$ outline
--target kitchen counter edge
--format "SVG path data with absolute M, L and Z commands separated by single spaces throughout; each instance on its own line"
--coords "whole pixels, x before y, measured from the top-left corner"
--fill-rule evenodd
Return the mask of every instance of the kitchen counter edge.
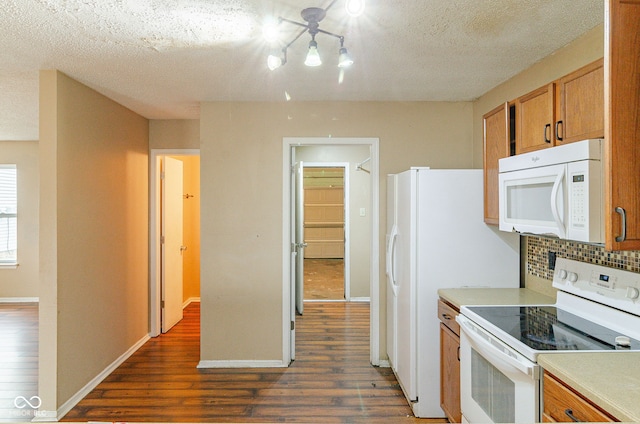
M 535 291 L 525 288 L 470 288 L 461 288 L 439 289 L 438 294 L 440 297 L 458 309 L 464 305 L 521 305 L 554 304 L 556 299 Z
M 640 361 L 640 352 L 607 352 L 603 353 L 591 352 L 593 353 L 542 354 L 538 356 L 538 362 L 545 371 L 554 375 L 594 404 L 623 422 L 640 422 L 640 404 L 638 400 L 640 396 L 640 370 L 637 366 Z

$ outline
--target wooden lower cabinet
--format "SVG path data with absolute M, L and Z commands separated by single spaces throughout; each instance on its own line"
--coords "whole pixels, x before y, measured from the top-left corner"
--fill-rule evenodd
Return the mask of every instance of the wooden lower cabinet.
M 445 413 L 449 422 L 460 423 L 462 417 L 460 403 L 460 345 L 459 328 L 454 317 L 459 313 L 455 309 L 440 299 L 438 306 L 438 314 L 441 321 L 440 328 L 440 395 L 441 407 Z
M 570 388 L 554 376 L 545 372 L 543 379 L 543 422 L 614 422 L 619 421 L 593 404 L 587 399 Z

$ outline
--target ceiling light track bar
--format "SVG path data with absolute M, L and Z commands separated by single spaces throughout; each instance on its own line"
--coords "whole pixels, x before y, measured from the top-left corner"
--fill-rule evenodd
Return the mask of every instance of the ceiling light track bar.
M 305 33 L 308 32 L 313 36 L 317 33 L 321 33 L 327 35 L 337 38 L 343 43 L 344 41 L 344 36 L 340 35 L 318 28 L 312 28 L 312 24 L 306 24 L 285 18 L 279 17 L 279 21 L 283 21 L 292 24 L 305 28 L 302 32 L 295 37 L 290 43 L 288 43 L 286 47 L 288 47 Z

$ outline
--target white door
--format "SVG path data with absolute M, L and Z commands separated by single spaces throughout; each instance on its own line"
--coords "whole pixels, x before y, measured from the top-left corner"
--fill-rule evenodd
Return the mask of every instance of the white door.
M 162 183 L 161 246 L 161 260 L 162 264 L 161 275 L 162 294 L 161 299 L 161 316 L 162 332 L 165 333 L 183 318 L 183 252 L 186 248 L 183 244 L 183 162 L 169 157 L 163 157 Z
M 408 398 L 412 401 L 417 401 L 417 372 L 416 355 L 417 349 L 416 308 L 416 244 L 417 218 L 416 197 L 417 173 L 414 169 L 397 174 L 397 232 L 395 249 L 395 288 L 397 292 L 396 317 L 396 373 L 399 382 Z
M 396 362 L 397 350 L 397 279 L 396 244 L 398 235 L 396 222 L 397 210 L 397 200 L 396 195 L 397 175 L 389 175 L 387 178 L 387 215 L 386 248 L 387 306 L 386 310 L 387 312 L 387 352 L 392 370 L 397 372 Z
M 295 190 L 295 227 L 294 231 L 295 235 L 294 248 L 296 254 L 295 261 L 295 287 L 296 309 L 299 314 L 303 315 L 304 279 L 304 249 L 306 245 L 304 241 L 304 196 L 303 167 L 303 162 L 297 162 L 294 166 Z

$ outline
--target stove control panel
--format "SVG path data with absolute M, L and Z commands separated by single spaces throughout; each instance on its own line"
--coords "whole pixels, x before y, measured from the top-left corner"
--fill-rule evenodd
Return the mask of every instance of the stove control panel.
M 589 299 L 640 316 L 640 274 L 618 269 L 561 258 L 556 260 L 553 282 L 553 287 L 563 291 Z

